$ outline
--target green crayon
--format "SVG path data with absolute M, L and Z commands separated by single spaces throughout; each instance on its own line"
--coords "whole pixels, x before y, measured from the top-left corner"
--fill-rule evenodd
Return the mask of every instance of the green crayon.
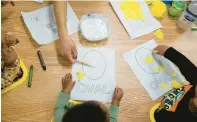
M 32 83 L 33 70 L 33 65 L 31 65 L 30 69 L 29 74 L 28 87 L 31 87 Z

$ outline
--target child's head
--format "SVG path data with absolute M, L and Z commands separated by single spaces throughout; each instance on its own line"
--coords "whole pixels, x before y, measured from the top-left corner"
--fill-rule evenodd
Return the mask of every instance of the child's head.
M 109 114 L 107 109 L 102 103 L 95 101 L 90 101 L 86 102 L 82 104 L 80 104 L 68 109 L 68 110 L 65 114 L 63 118 L 63 122 L 109 122 Z

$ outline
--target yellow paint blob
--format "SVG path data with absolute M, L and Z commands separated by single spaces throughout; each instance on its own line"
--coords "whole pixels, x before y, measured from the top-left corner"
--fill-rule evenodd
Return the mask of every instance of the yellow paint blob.
M 153 16 L 160 19 L 161 18 L 163 18 L 163 16 L 166 10 L 166 6 L 163 2 L 159 1 L 156 1 L 152 2 L 152 4 L 150 8 L 150 10 Z
M 155 66 L 154 68 L 155 72 L 159 72 L 159 70 L 160 70 L 158 66 Z
M 160 66 L 161 71 L 165 72 L 166 71 L 166 67 L 163 65 Z
M 78 80 L 84 79 L 82 78 L 86 75 L 84 73 L 78 70 L 77 73 Z
M 152 56 L 147 56 L 145 59 L 146 62 L 148 63 L 152 63 L 154 60 Z
M 183 86 L 176 80 L 172 80 L 171 82 L 171 86 L 174 88 L 179 88 Z
M 96 43 L 94 41 L 93 46 L 94 47 L 96 47 Z
M 137 97 L 136 96 L 132 99 L 137 100 Z
M 175 77 L 176 76 L 176 72 L 173 71 L 172 73 L 172 77 Z
M 163 32 L 159 29 L 157 29 L 154 33 L 154 34 L 159 40 L 163 40 L 164 36 Z
M 127 0 L 125 1 L 120 4 L 120 8 L 124 13 L 125 17 L 128 21 L 128 19 L 134 20 L 138 20 L 139 19 L 144 20 L 144 16 L 142 12 L 142 10 L 140 6 L 140 3 L 133 0 Z
M 167 89 L 168 88 L 168 84 L 164 83 L 165 82 L 161 82 L 160 85 L 163 89 Z

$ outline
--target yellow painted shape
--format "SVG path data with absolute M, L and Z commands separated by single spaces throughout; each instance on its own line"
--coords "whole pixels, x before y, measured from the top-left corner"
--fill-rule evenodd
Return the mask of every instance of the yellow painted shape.
M 159 1 L 155 1 L 153 2 L 152 3 L 152 4 L 150 8 L 150 10 L 153 16 L 157 18 L 163 18 L 164 14 L 166 10 L 166 6 L 163 2 Z
M 166 71 L 166 67 L 163 65 L 160 66 L 161 71 L 165 72 Z
M 176 72 L 173 71 L 172 73 L 172 77 L 175 77 L 176 76 Z
M 135 97 L 133 97 L 134 100 L 138 100 L 137 99 L 136 95 Z
M 164 36 L 163 31 L 162 33 L 161 29 L 157 29 L 154 33 L 154 34 L 159 40 L 163 40 Z
M 152 56 L 147 56 L 145 59 L 146 62 L 148 63 L 152 63 L 154 60 Z
M 140 7 L 140 3 L 133 0 L 128 0 L 126 1 L 125 1 L 120 4 L 120 8 L 123 12 L 125 16 L 126 19 L 129 20 L 127 19 L 136 20 L 140 20 L 138 19 L 144 20 L 144 16 L 142 12 L 141 5 Z
M 154 67 L 155 72 L 159 72 L 159 67 L 157 66 Z
M 161 82 L 160 85 L 163 89 L 167 89 L 168 88 L 168 84 L 164 83 L 165 82 Z
M 84 79 L 82 78 L 86 75 L 84 73 L 78 70 L 77 73 L 78 80 Z
M 96 43 L 94 41 L 93 46 L 94 47 L 96 47 Z
M 172 80 L 171 82 L 171 86 L 174 88 L 179 88 L 183 86 L 176 80 Z

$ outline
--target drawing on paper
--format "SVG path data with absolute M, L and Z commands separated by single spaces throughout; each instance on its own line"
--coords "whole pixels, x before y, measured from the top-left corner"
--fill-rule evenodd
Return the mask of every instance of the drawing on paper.
M 110 94 L 109 91 L 108 93 L 106 87 L 108 86 L 105 84 L 90 84 L 78 83 L 77 86 L 77 90 L 81 91 L 79 92 L 81 93 L 85 93 L 85 92 L 93 94 L 98 94 L 96 93 L 105 94 Z
M 114 49 L 104 48 L 78 48 L 78 56 L 76 56 L 80 59 L 86 60 L 89 64 L 93 66 L 93 67 L 88 66 L 82 63 L 75 63 L 72 68 L 73 79 L 77 82 L 76 83 L 71 93 L 71 98 L 74 100 L 95 100 L 105 102 L 111 102 L 113 93 L 115 88 L 115 61 L 114 59 L 115 55 L 115 51 Z M 79 71 L 84 74 L 84 77 L 80 80 L 77 76 L 77 72 L 79 72 Z
M 95 65 L 95 68 L 89 67 L 85 66 L 87 65 L 82 64 L 82 69 L 84 73 L 89 79 L 93 80 L 97 80 L 101 78 L 104 74 L 106 69 L 106 62 L 104 56 L 99 51 L 93 50 L 88 51 L 84 56 L 83 59 L 90 60 L 88 61 L 92 60 L 91 63 L 94 67 Z
M 155 75 L 154 77 L 156 78 L 155 81 L 150 81 L 149 86 L 152 90 L 155 90 L 159 88 L 166 89 L 167 89 L 170 82 L 176 79 L 176 72 L 171 69 L 169 63 L 163 60 L 160 55 L 158 55 L 151 50 L 147 48 L 143 47 L 140 48 L 138 48 L 135 53 L 135 59 L 140 69 L 144 71 L 146 73 L 151 75 Z M 168 66 L 168 70 L 167 68 Z
M 45 26 L 47 27 L 47 28 L 50 33 L 52 33 L 53 37 L 56 38 L 58 37 L 57 26 L 56 27 L 56 22 L 51 22 Z
M 125 59 L 137 77 L 152 99 L 153 100 L 155 100 L 173 88 L 172 86 L 172 82 L 175 81 L 180 84 L 179 86 L 183 85 L 185 81 L 185 79 L 182 75 L 180 71 L 176 68 L 174 64 L 173 64 L 167 59 L 163 56 L 157 54 L 152 51 L 157 45 L 155 41 L 154 40 L 150 40 L 150 41 L 128 52 L 123 55 Z
M 122 23 L 127 31 L 130 37 L 133 39 L 137 38 L 141 36 L 149 33 L 162 27 L 160 23 L 153 17 L 148 6 L 145 1 L 146 0 L 126 0 L 118 1 L 110 0 L 111 4 L 119 18 Z
M 56 23 L 54 12 L 53 5 L 48 5 L 50 6 L 47 6 L 37 10 L 29 12 L 21 12 L 23 18 L 25 23 L 31 34 L 34 40 L 39 44 L 47 44 L 58 39 L 58 37 Z M 78 19 L 71 6 L 67 3 L 67 23 L 67 30 L 69 35 L 78 31 L 79 20 Z

